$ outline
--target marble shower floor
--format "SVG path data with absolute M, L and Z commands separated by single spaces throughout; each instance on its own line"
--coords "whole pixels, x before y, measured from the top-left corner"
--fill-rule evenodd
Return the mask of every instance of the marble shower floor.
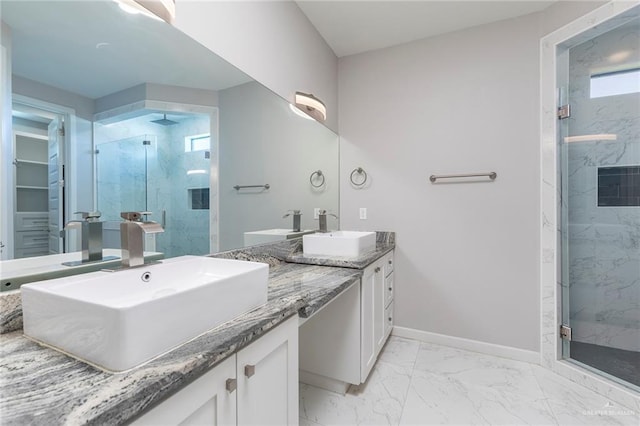
M 471 424 L 512 425 L 528 424 L 541 425 L 639 425 L 640 414 L 612 404 L 604 397 L 536 365 L 392 336 L 383 350 L 366 383 L 358 387 L 352 387 L 345 396 L 304 384 L 300 384 L 300 426 L 359 425 L 433 425 L 444 424 L 467 425 Z

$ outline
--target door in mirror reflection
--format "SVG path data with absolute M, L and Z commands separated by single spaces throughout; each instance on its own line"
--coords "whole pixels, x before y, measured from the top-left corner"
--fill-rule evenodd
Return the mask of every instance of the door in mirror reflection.
M 118 121 L 105 125 L 95 124 L 97 205 L 104 221 L 104 246 L 108 248 L 120 248 L 119 224 L 121 211 L 148 211 L 153 213 L 147 218 L 159 223 L 166 229 L 164 233 L 147 236 L 145 250 L 163 252 L 166 258 L 189 254 L 196 255 L 211 253 L 209 240 L 210 228 L 210 161 L 212 144 L 210 117 L 203 114 L 170 114 L 150 113 L 135 118 Z

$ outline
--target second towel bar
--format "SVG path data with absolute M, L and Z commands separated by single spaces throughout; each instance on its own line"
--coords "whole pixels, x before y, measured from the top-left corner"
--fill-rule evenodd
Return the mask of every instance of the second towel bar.
M 431 175 L 429 179 L 433 184 L 439 179 L 459 178 L 476 177 L 489 177 L 493 182 L 497 177 L 497 172 L 489 172 L 487 173 L 481 173 L 465 174 L 443 175 Z
M 248 188 L 260 188 L 269 189 L 271 185 L 267 184 L 263 184 L 265 185 L 235 185 L 233 188 L 237 190 Z

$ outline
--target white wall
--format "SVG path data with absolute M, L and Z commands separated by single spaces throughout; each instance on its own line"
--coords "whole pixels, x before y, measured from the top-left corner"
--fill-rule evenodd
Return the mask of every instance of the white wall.
M 94 100 L 65 90 L 36 81 L 21 77 L 17 75 L 13 75 L 12 81 L 13 87 L 13 93 L 25 96 L 58 105 L 74 109 L 77 117 L 91 121 L 92 120 L 94 111 Z
M 389 48 L 339 59 L 339 73 L 341 156 L 341 228 L 397 231 L 395 322 L 399 326 L 535 351 L 539 350 L 539 200 L 539 40 L 542 34 L 581 14 L 588 5 L 579 4 L 574 8 L 558 8 L 559 17 L 551 10 Z M 432 174 L 482 172 L 497 171 L 497 181 L 453 184 L 431 184 L 428 178 Z M 348 183 L 350 171 L 361 165 L 371 177 L 369 188 L 357 190 Z M 358 208 L 368 207 L 368 221 L 358 219 Z
M 324 40 L 293 1 L 239 1 L 177 0 L 175 26 L 207 47 L 280 96 L 292 102 L 296 90 L 314 94 L 325 102 L 328 111 L 327 126 L 337 131 L 337 58 Z

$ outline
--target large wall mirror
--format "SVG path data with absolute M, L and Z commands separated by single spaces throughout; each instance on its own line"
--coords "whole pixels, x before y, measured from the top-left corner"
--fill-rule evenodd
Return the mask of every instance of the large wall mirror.
M 105 248 L 119 248 L 120 211 L 151 211 L 150 219 L 162 224 L 166 232 L 147 238 L 148 247 L 169 257 L 190 254 L 198 255 L 291 237 L 292 216 L 284 217 L 289 210 L 302 211 L 301 231 L 316 229 L 315 209 L 338 212 L 338 136 L 167 23 L 123 10 L 112 0 L 85 2 L 1 1 L 2 24 L 3 75 L 10 75 L 11 90 L 3 89 L 2 201 L 2 260 L 25 258 L 79 250 L 78 236 L 63 230 L 68 221 L 80 218 L 75 211 L 100 211 L 104 226 L 103 237 Z

